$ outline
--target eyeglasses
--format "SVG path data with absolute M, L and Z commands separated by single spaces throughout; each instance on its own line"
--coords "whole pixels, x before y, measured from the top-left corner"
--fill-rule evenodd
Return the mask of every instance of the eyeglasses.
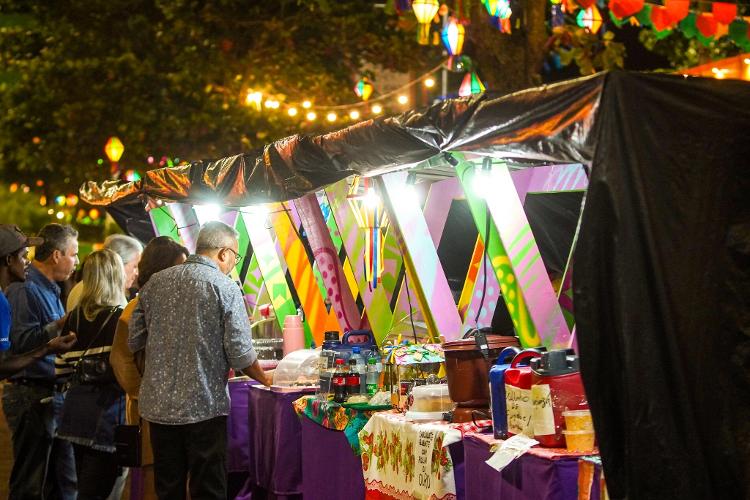
M 225 249 L 230 251 L 234 254 L 236 263 L 239 263 L 242 258 L 242 256 L 236 251 L 231 248 L 228 247 L 224 247 Z

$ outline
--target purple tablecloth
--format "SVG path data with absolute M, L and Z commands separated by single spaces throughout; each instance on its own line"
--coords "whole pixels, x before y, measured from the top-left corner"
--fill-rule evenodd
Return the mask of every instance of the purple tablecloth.
M 464 438 L 466 500 L 482 500 L 488 498 L 507 500 L 577 500 L 578 457 L 564 458 L 553 460 L 526 454 L 515 460 L 499 473 L 484 462 L 491 456 L 489 443 L 470 435 Z
M 231 408 L 227 423 L 228 432 L 227 455 L 227 471 L 231 473 L 234 472 L 247 472 L 249 466 L 250 444 L 250 437 L 247 414 L 248 410 L 249 387 L 256 384 L 255 382 L 245 381 L 233 381 L 229 383 L 229 391 L 231 403 Z
M 250 386 L 248 397 L 248 422 L 250 437 L 249 469 L 250 480 L 253 485 L 253 499 L 265 498 L 300 498 L 302 493 L 301 434 L 301 425 L 291 403 L 302 396 L 303 392 L 276 393 L 260 386 Z
M 363 499 L 365 495 L 365 488 L 360 457 L 353 452 L 343 432 L 326 428 L 301 415 L 302 442 L 303 494 L 305 500 L 354 500 Z

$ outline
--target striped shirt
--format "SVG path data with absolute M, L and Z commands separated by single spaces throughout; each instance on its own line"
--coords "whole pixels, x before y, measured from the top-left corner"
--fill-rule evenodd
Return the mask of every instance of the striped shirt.
M 74 371 L 76 365 L 84 353 L 86 357 L 99 355 L 108 362 L 109 353 L 111 349 L 117 324 L 122 308 L 118 306 L 101 310 L 91 322 L 87 319 L 80 308 L 76 308 L 70 313 L 63 329 L 63 335 L 72 332 L 76 333 L 77 339 L 70 351 L 56 356 L 55 361 L 55 375 L 58 382 L 64 382 Z

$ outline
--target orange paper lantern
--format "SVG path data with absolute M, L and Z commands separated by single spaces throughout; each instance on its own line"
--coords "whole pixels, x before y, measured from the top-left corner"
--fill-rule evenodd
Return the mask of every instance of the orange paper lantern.
M 653 27 L 657 31 L 663 31 L 669 28 L 672 24 L 672 20 L 666 8 L 661 6 L 653 6 L 651 12 L 651 19 Z
M 707 38 L 713 37 L 715 35 L 717 28 L 717 22 L 713 14 L 709 13 L 702 13 L 696 17 L 696 26 L 702 35 Z
M 636 14 L 644 8 L 645 0 L 610 0 L 609 5 L 609 9 L 619 20 Z
M 734 21 L 737 16 L 737 5 L 733 3 L 719 2 L 713 2 L 712 7 L 712 12 L 715 19 L 718 23 L 725 24 L 729 24 Z
M 689 0 L 665 0 L 665 8 L 671 20 L 676 23 L 684 19 L 689 13 Z

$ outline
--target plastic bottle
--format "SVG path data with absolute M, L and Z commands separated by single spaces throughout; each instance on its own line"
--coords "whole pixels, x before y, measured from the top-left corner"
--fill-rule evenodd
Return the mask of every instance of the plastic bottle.
M 358 346 L 354 346 L 349 360 L 350 368 L 352 359 L 356 362 L 355 371 L 359 374 L 360 378 L 360 387 L 358 393 L 362 394 L 366 394 L 366 375 L 367 369 L 366 360 L 365 356 L 361 352 L 361 348 Z
M 360 375 L 358 371 L 357 363 L 357 359 L 349 359 L 349 370 L 346 376 L 346 392 L 347 396 L 359 395 L 361 390 Z
M 298 314 L 296 315 L 288 315 L 284 318 L 283 337 L 283 352 L 284 356 L 292 352 L 305 348 L 305 341 L 304 330 L 302 322 L 302 316 Z
M 366 386 L 367 390 L 367 394 L 371 397 L 375 395 L 378 391 L 379 381 L 380 375 L 379 371 L 377 367 L 377 359 L 374 357 L 370 357 L 367 362 Z
M 334 395 L 333 401 L 337 403 L 344 403 L 346 400 L 346 368 L 344 364 L 344 361 L 341 357 L 335 360 L 335 370 L 332 378 L 332 382 Z

